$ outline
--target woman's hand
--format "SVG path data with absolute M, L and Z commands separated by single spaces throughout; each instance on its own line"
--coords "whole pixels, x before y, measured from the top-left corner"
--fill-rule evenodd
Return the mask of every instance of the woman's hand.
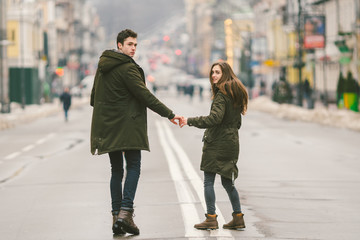
M 187 118 L 183 117 L 181 118 L 179 123 L 180 127 L 181 128 L 186 125 L 187 125 Z

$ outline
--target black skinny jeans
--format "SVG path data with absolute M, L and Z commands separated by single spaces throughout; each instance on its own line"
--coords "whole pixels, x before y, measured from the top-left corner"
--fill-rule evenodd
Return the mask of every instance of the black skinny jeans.
M 133 204 L 140 174 L 141 166 L 141 150 L 130 150 L 128 151 L 120 151 L 110 152 L 109 154 L 111 166 L 111 175 L 110 186 L 112 202 L 112 211 L 115 212 L 119 211 L 120 209 L 129 210 L 133 209 Z M 124 157 L 125 155 L 126 167 L 126 176 L 124 185 L 124 189 L 122 189 L 122 183 L 124 175 Z

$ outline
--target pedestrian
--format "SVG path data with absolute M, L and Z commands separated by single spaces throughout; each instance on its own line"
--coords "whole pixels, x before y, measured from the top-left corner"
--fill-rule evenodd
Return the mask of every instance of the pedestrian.
M 190 101 L 192 101 L 194 93 L 194 85 L 190 82 L 187 87 L 187 93 L 188 93 L 190 97 Z
M 69 89 L 68 87 L 65 87 L 63 92 L 60 96 L 60 101 L 63 103 L 63 107 L 65 118 L 66 123 L 68 120 L 68 111 L 71 105 L 71 98 L 72 98 L 70 94 Z
M 312 99 L 312 91 L 309 80 L 306 78 L 304 82 L 303 88 L 304 92 L 304 96 L 307 103 L 307 107 L 308 109 L 312 109 L 313 108 Z
M 210 112 L 208 116 L 203 116 L 187 118 L 184 117 L 180 123 L 180 127 L 187 125 L 199 128 L 206 129 L 203 138 L 204 145 L 202 154 L 201 169 L 204 173 L 204 193 L 207 207 L 206 220 L 193 226 L 198 229 L 217 229 L 218 225 L 215 204 L 215 196 L 214 185 L 216 174 L 220 174 L 222 185 L 228 194 L 232 207 L 232 220 L 228 223 L 222 226 L 226 229 L 232 229 L 245 228 L 245 225 L 241 208 L 239 196 L 234 184 L 234 180 L 238 177 L 238 171 L 237 164 L 239 153 L 239 138 L 238 131 L 241 125 L 242 119 L 241 115 L 246 113 L 248 101 L 248 94 L 245 87 L 236 76 L 228 63 L 224 62 L 217 62 L 212 65 L 209 78 L 211 85 L 213 103 L 212 101 Z
M 199 85 L 199 96 L 201 102 L 203 99 L 203 86 Z
M 118 34 L 116 43 L 117 49 L 104 51 L 100 58 L 92 90 L 90 103 L 93 107 L 93 111 L 91 129 L 91 154 L 103 154 L 108 153 L 110 159 L 111 169 L 110 189 L 111 196 L 113 221 L 112 228 L 114 234 L 123 234 L 127 233 L 138 235 L 140 231 L 133 220 L 134 209 L 133 208 L 134 200 L 140 174 L 141 160 L 141 150 L 145 150 L 149 151 L 149 146 L 147 132 L 147 108 L 149 108 L 163 117 L 167 117 L 172 123 L 177 124 L 175 120 L 181 119 L 154 96 L 146 86 L 144 73 L 142 69 L 133 59 L 137 46 L 137 33 L 129 29 L 125 29 Z M 124 174 L 124 161 L 126 161 L 126 175 L 123 187 L 122 185 Z
M 290 85 L 286 80 L 285 77 L 280 77 L 280 80 L 276 82 L 274 82 L 273 87 L 272 86 L 273 90 L 272 100 L 278 103 L 283 104 L 281 103 L 286 103 L 290 104 L 292 101 L 293 96 L 292 95 L 292 91 Z
M 260 96 L 262 96 L 266 94 L 266 84 L 264 80 L 262 79 L 261 78 L 260 85 Z

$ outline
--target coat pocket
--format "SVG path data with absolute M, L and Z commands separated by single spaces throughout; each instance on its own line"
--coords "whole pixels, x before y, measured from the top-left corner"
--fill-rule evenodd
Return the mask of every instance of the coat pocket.
M 213 138 L 210 136 L 212 135 L 204 134 L 202 140 L 202 142 L 206 142 L 209 143 L 213 142 Z

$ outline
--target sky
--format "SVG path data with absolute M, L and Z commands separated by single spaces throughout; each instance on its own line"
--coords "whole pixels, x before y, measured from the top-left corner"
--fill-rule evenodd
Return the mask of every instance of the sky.
M 184 0 L 89 0 L 97 9 L 97 11 L 100 17 L 101 24 L 106 30 L 108 37 L 112 38 L 116 37 L 117 33 L 126 28 L 130 28 L 139 34 L 139 35 L 151 32 L 156 28 L 159 27 L 171 17 L 177 14 L 184 14 Z

